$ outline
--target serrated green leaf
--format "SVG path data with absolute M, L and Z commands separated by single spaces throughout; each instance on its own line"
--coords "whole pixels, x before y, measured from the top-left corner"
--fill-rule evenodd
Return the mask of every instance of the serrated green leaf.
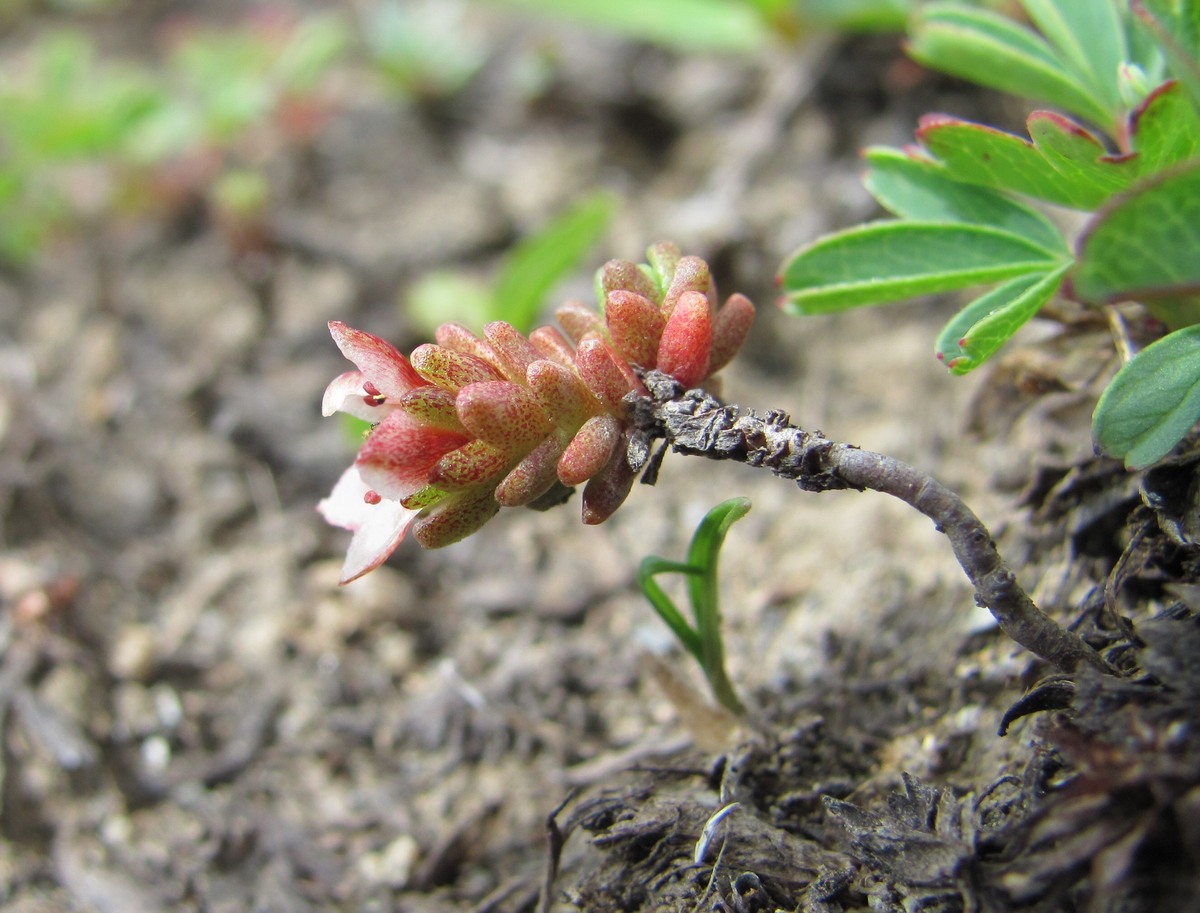
M 1077 267 L 1070 278 L 1074 295 L 1085 302 L 1106 303 L 1132 299 L 1166 300 L 1200 294 L 1200 161 L 1146 178 L 1097 214 L 1080 239 Z
M 703 52 L 750 53 L 762 50 L 770 40 L 770 30 L 751 5 L 733 0 L 590 0 L 492 0 L 536 13 L 556 15 L 684 52 Z
M 1070 185 L 1079 195 L 1089 194 L 1098 201 L 1103 201 L 1113 194 L 1128 188 L 1137 177 L 1138 165 L 1134 156 L 1122 155 L 1110 155 L 1104 144 L 1089 131 L 1073 121 L 1055 113 L 1042 111 L 1033 113 L 1026 121 L 1035 148 L 1059 173 L 1064 183 Z
M 1093 416 L 1093 435 L 1098 445 L 1110 454 L 1124 459 L 1126 466 L 1132 469 L 1144 468 L 1165 457 L 1200 420 L 1200 326 L 1193 326 L 1175 332 L 1145 348 L 1124 365 L 1101 396 Z
M 1000 14 L 962 4 L 934 2 L 922 7 L 914 17 L 910 31 L 910 53 L 919 61 L 931 67 L 991 88 L 1055 105 L 1099 124 L 1111 125 L 1112 117 L 1105 103 L 1096 99 L 1086 86 L 1065 67 L 1047 41 L 1033 31 Z
M 1200 156 L 1200 113 L 1188 97 L 1181 84 L 1173 81 L 1162 85 L 1149 94 L 1133 115 L 1131 121 L 1131 143 L 1137 154 L 1136 164 L 1139 176 L 1145 176 Z
M 585 198 L 555 218 L 542 229 L 519 244 L 508 254 L 494 287 L 493 297 L 496 309 L 492 319 L 505 320 L 524 333 L 536 323 L 545 299 L 556 283 L 573 270 L 599 240 L 607 229 L 616 207 L 616 198 L 610 193 L 602 191 Z
M 1098 189 L 1088 173 L 1081 176 L 1076 169 L 1059 170 L 1033 143 L 1015 135 L 989 127 L 943 116 L 923 118 L 917 135 L 922 144 L 945 165 L 950 175 L 956 179 L 1024 195 L 1071 208 L 1090 210 L 1102 204 L 1109 195 Z M 1049 132 L 1052 128 L 1043 120 L 1038 129 Z M 1071 147 L 1070 140 L 1061 145 Z M 1031 124 L 1038 122 L 1031 116 Z
M 785 264 L 780 277 L 785 298 L 782 306 L 792 314 L 809 314 L 839 311 L 857 306 L 890 303 L 922 295 L 948 291 L 1054 269 L 1062 262 L 1026 238 L 989 227 L 964 224 L 895 221 L 872 223 L 824 237 L 795 253 Z
M 1030 18 L 1058 51 L 1060 57 L 1082 84 L 1086 85 L 1097 100 L 1103 100 L 1110 111 L 1115 112 L 1120 108 L 1120 97 L 1117 85 L 1118 67 L 1129 57 L 1120 13 L 1111 0 L 1020 0 Z
M 887 147 L 871 147 L 863 155 L 869 167 L 864 183 L 880 204 L 897 216 L 916 221 L 939 222 L 958 221 L 991 226 L 1027 238 L 1053 254 L 1067 253 L 1068 249 L 1060 232 L 1044 215 L 1003 193 L 978 185 L 955 180 L 949 176 L 944 166 L 936 162 L 908 154 L 901 150 Z
M 934 353 L 955 375 L 963 375 L 977 367 L 990 357 L 1056 293 L 1070 264 L 1065 264 L 1047 273 L 1016 277 L 974 300 L 950 321 L 939 336 Z

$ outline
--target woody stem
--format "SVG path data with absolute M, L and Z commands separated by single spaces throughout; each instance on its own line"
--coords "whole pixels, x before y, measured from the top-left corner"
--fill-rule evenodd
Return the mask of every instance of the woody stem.
M 947 537 L 959 563 L 975 590 L 977 603 L 988 608 L 1006 634 L 1042 659 L 1067 672 L 1086 664 L 1106 674 L 1116 673 L 1080 636 L 1063 628 L 1038 608 L 1004 562 L 987 528 L 955 492 L 919 470 L 893 458 L 827 439 L 821 434 L 796 427 L 785 412 L 773 411 L 762 414 L 721 403 L 702 390 L 685 390 L 667 375 L 649 371 L 643 380 L 651 396 L 630 398 L 630 415 L 642 438 L 639 446 L 630 450 L 633 462 L 644 462 L 649 440 L 663 439 L 677 452 L 765 468 L 784 478 L 794 480 L 803 491 L 874 490 L 892 495 L 928 516 Z

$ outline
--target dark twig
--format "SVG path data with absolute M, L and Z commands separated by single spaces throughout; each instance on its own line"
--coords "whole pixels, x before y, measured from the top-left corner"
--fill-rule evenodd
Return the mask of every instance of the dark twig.
M 809 491 L 872 489 L 898 498 L 932 519 L 940 532 L 946 533 L 957 559 L 975 589 L 977 602 L 989 609 L 1007 635 L 1060 670 L 1073 671 L 1084 663 L 1104 673 L 1115 674 L 1102 658 L 1078 636 L 1062 628 L 1036 606 L 1003 561 L 987 529 L 955 492 L 913 467 L 889 457 L 830 440 L 821 434 L 796 427 L 785 412 L 773 411 L 762 414 L 721 403 L 702 390 L 685 391 L 671 377 L 651 371 L 643 379 L 651 396 L 631 398 L 631 418 L 638 431 L 630 445 L 629 461 L 639 468 L 647 462 L 652 441 L 662 438 L 677 452 L 763 467 Z

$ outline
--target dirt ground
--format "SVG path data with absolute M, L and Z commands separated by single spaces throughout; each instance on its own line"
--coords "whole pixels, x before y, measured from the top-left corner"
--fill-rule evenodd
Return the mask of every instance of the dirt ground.
M 772 276 L 789 250 L 825 231 L 873 216 L 855 152 L 866 143 L 904 143 L 924 110 L 1006 117 L 1009 109 L 905 64 L 893 39 L 824 41 L 751 60 L 677 55 L 572 27 L 471 8 L 470 24 L 488 43 L 486 68 L 461 94 L 424 105 L 396 101 L 347 69 L 334 116 L 307 151 L 282 150 L 273 161 L 270 250 L 239 259 L 212 220 L 126 225 L 61 244 L 31 272 L 0 278 L 0 909 L 15 911 L 326 911 L 710 910 L 719 900 L 733 910 L 1189 910 L 1200 904 L 1199 751 L 1190 462 L 1156 481 L 1163 499 L 1141 508 L 1136 479 L 1092 456 L 1086 425 L 1097 382 L 1114 358 L 1103 322 L 1039 323 L 996 371 L 952 380 L 930 354 L 949 301 L 801 321 L 774 310 Z M 422 340 L 404 313 L 406 289 L 434 266 L 485 275 L 506 247 L 597 186 L 620 195 L 620 216 L 594 259 L 639 258 L 647 243 L 668 238 L 712 261 L 722 291 L 744 291 L 760 306 L 755 335 L 724 380 L 727 400 L 789 411 L 798 423 L 921 466 L 968 497 L 1042 606 L 1115 653 L 1129 679 L 1053 676 L 996 631 L 931 523 L 881 494 L 809 494 L 751 469 L 668 456 L 657 487 L 641 487 L 605 526 L 582 527 L 576 501 L 547 513 L 507 512 L 464 543 L 432 553 L 406 542 L 386 567 L 343 589 L 336 582 L 347 535 L 324 525 L 313 508 L 353 455 L 344 428 L 319 416 L 320 392 L 344 365 L 324 326 L 336 318 L 411 347 Z M 733 494 L 751 497 L 754 509 L 730 531 L 721 569 L 731 673 L 753 713 L 738 730 L 698 702 L 700 678 L 634 587 L 643 555 L 681 556 L 703 512 Z M 998 736 L 1002 715 L 1036 682 L 1027 715 Z M 740 804 L 697 852 L 706 821 L 729 799 Z M 149 37 L 176 5 L 160 2 L 140 25 Z M 556 296 L 590 294 L 586 270 Z

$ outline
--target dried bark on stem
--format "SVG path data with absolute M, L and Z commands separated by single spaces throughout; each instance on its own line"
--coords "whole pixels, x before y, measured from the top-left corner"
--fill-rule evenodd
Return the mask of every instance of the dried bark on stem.
M 821 434 L 796 427 L 785 412 L 773 411 L 762 414 L 721 403 L 702 390 L 685 390 L 668 375 L 650 371 L 643 379 L 650 397 L 630 397 L 632 422 L 639 431 L 630 447 L 630 461 L 636 468 L 649 464 L 644 481 L 653 482 L 658 462 L 650 457 L 650 443 L 662 438 L 676 452 L 763 467 L 809 491 L 870 489 L 895 496 L 929 517 L 948 538 L 958 562 L 975 588 L 977 602 L 988 609 L 1008 636 L 1060 670 L 1071 671 L 1085 664 L 1107 674 L 1115 674 L 1105 661 L 1079 637 L 1061 627 L 1036 606 L 1004 562 L 987 528 L 955 492 L 913 467 L 892 458 L 827 439 Z

